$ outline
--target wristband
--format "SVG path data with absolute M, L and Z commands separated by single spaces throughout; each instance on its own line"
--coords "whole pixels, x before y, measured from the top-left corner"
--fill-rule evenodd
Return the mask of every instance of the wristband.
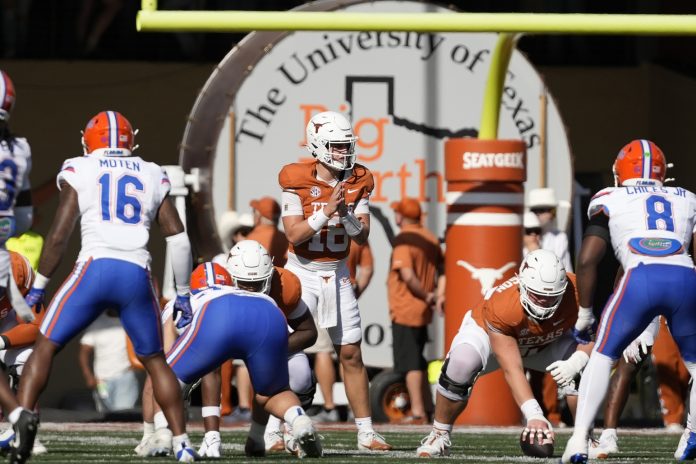
M 325 215 L 322 208 L 321 208 L 307 219 L 309 226 L 316 232 L 320 231 L 329 221 L 329 217 Z
M 48 285 L 50 278 L 47 277 L 38 272 L 36 272 L 35 277 L 35 279 L 33 283 L 33 287 L 37 289 L 42 290 Z
M 530 420 L 530 418 L 537 417 L 544 417 L 543 411 L 538 402 L 534 398 L 526 401 L 522 404 L 520 408 L 524 416 L 526 421 Z
M 592 306 L 588 307 L 579 306 L 578 314 L 588 314 L 592 315 L 593 313 L 593 308 Z

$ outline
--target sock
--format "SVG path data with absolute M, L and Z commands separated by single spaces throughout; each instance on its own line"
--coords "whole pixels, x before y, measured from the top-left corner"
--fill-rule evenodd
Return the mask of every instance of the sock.
M 279 432 L 280 430 L 281 424 L 281 420 L 278 418 L 272 415 L 270 415 L 265 429 L 265 433 L 267 434 L 271 434 L 275 432 Z
M 218 431 L 208 431 L 206 432 L 205 433 L 204 438 L 207 442 L 208 440 L 209 439 L 216 438 L 219 442 L 220 438 L 220 432 Z
M 692 417 L 696 412 L 696 388 L 693 383 L 690 390 L 689 408 L 687 416 L 686 427 L 690 432 L 693 432 L 692 425 Z M 688 371 L 692 378 L 696 378 L 696 363 L 687 361 L 684 361 L 685 365 Z
M 256 422 L 252 420 L 249 433 L 249 436 L 255 444 L 264 444 L 264 436 L 265 426 Z
M 447 424 L 441 423 L 437 421 L 433 421 L 433 429 L 438 432 L 445 432 L 449 435 L 451 433 L 453 429 L 453 425 L 451 424 Z
M 689 411 L 687 414 L 686 424 L 686 428 L 691 431 L 691 414 Z
M 355 421 L 357 428 L 358 426 L 358 432 L 372 432 L 373 430 L 371 417 L 367 416 L 369 417 L 359 418 L 355 417 Z
M 163 412 L 161 411 L 160 411 L 154 414 L 154 424 L 155 430 L 168 427 L 168 423 L 166 418 Z
M 613 363 L 612 359 L 598 352 L 593 351 L 583 373 L 580 384 L 577 410 L 574 430 L 573 435 L 587 440 L 588 434 L 600 407 L 606 395 L 610 380 L 610 375 Z
M 296 418 L 305 414 L 304 410 L 299 406 L 292 406 L 286 411 L 284 415 L 284 419 L 286 423 L 292 425 L 292 424 Z
M 8 415 L 8 419 L 10 423 L 14 425 L 18 420 L 20 415 L 23 410 L 23 408 L 21 407 L 17 407 Z
M 218 406 L 203 406 L 201 409 L 201 414 L 203 418 L 208 417 L 214 416 L 219 417 L 221 416 L 221 408 Z
M 143 422 L 143 439 L 145 439 L 153 435 L 155 429 L 154 427 L 154 423 L 148 422 Z
M 176 453 L 176 451 L 182 448 L 182 444 L 186 446 L 187 447 L 189 447 L 190 441 L 189 436 L 185 433 L 182 434 L 177 436 L 172 437 L 172 443 L 174 452 Z

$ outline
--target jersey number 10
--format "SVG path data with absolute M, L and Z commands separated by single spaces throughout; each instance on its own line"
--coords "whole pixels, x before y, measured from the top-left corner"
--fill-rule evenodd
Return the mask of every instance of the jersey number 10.
M 142 207 L 140 201 L 136 196 L 128 194 L 129 187 L 133 190 L 140 192 L 144 192 L 144 185 L 140 179 L 131 175 L 125 175 L 120 177 L 113 183 L 111 173 L 107 172 L 102 175 L 99 179 L 101 190 L 101 212 L 103 221 L 111 221 L 114 214 L 118 219 L 127 224 L 138 224 L 141 220 L 141 213 Z M 115 191 L 115 195 L 111 194 Z

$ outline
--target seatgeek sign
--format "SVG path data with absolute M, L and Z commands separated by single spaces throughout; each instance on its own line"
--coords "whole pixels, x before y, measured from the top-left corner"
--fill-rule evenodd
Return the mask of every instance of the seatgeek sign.
M 312 159 L 305 147 L 305 125 L 314 114 L 327 110 L 343 112 L 352 120 L 357 137 L 357 161 L 371 169 L 376 184 L 370 201 L 373 210 L 370 241 L 376 261 L 371 285 L 360 299 L 363 328 L 364 360 L 370 366 L 387 367 L 392 366 L 391 337 L 386 287 L 392 236 L 399 232 L 389 203 L 407 196 L 418 198 L 424 211 L 424 225 L 443 238 L 446 222 L 444 170 L 444 141 L 451 137 L 477 137 L 485 86 L 497 37 L 494 33 L 422 33 L 396 32 L 302 32 L 286 34 L 280 41 L 269 45 L 254 66 L 239 72 L 248 73 L 234 99 L 218 141 L 212 175 L 215 216 L 219 218 L 227 209 L 231 188 L 238 212 L 250 212 L 249 201 L 267 194 L 281 201 L 277 175 L 284 164 Z M 527 147 L 527 189 L 539 187 L 540 129 L 540 97 L 544 85 L 538 73 L 520 52 L 512 52 L 500 110 L 499 138 L 523 139 Z M 549 95 L 547 113 L 548 186 L 555 188 L 559 200 L 571 201 L 572 161 L 564 126 L 554 101 Z M 426 3 L 411 1 L 366 1 L 344 6 L 343 11 L 366 12 L 436 12 L 449 15 L 452 10 Z M 522 153 L 491 154 L 465 153 L 462 160 L 464 170 L 488 167 L 522 167 Z M 431 357 L 442 355 L 441 321 L 435 316 Z M 559 224 L 567 224 L 568 210 L 559 210 Z M 228 177 L 233 163 L 235 179 Z

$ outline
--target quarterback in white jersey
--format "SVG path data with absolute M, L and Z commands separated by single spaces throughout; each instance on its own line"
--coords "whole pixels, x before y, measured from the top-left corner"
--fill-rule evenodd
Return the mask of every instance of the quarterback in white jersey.
M 46 384 L 54 355 L 70 340 L 90 324 L 106 309 L 116 310 L 142 364 L 154 380 L 155 394 L 172 428 L 174 449 L 178 460 L 187 462 L 198 458 L 186 435 L 181 395 L 176 378 L 167 364 L 163 353 L 159 309 L 149 269 L 150 255 L 146 248 L 153 219 L 157 221 L 170 249 L 177 293 L 175 307 L 191 318 L 188 280 L 192 262 L 189 240 L 176 210 L 168 197 L 169 182 L 165 173 L 159 166 L 133 155 L 135 135 L 129 121 L 118 112 L 104 110 L 88 122 L 83 134 L 84 157 L 67 159 L 58 175 L 59 205 L 45 245 L 34 284 L 26 298 L 31 307 L 44 299 L 46 284 L 57 268 L 78 218 L 81 223 L 82 247 L 74 269 L 49 304 L 34 351 L 27 363 L 18 395 L 21 404 L 34 405 Z M 16 454 L 21 454 L 20 463 L 28 456 L 34 436 L 27 435 Z
M 696 233 L 696 195 L 682 188 L 664 186 L 667 164 L 661 149 L 651 141 L 641 139 L 630 142 L 619 153 L 614 164 L 616 187 L 602 190 L 592 198 L 588 212 L 590 222 L 579 254 L 577 276 L 580 304 L 576 333 L 586 332 L 594 323 L 591 306 L 596 280 L 596 269 L 610 244 L 622 266 L 623 274 L 602 313 L 594 349 L 581 379 L 575 427 L 562 458 L 562 462 L 585 463 L 588 458 L 588 433 L 608 388 L 612 366 L 627 346 L 658 316 L 664 315 L 692 378 L 696 373 L 696 275 L 693 258 L 687 253 Z M 693 459 L 696 455 L 696 435 L 692 434 L 680 460 Z M 696 414 L 696 390 L 691 391 L 691 415 Z

